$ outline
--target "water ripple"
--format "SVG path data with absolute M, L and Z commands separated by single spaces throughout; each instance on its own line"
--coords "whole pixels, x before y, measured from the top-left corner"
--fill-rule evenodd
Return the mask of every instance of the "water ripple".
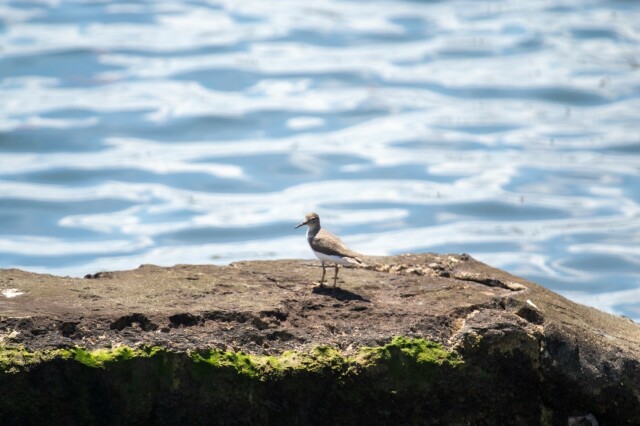
M 411 251 L 463 252 L 536 281 L 582 302 L 640 320 L 640 135 L 637 124 L 640 120 L 640 6 L 633 2 L 568 0 L 560 2 L 419 2 L 403 1 L 359 2 L 332 0 L 312 4 L 298 0 L 276 2 L 209 0 L 197 2 L 102 3 L 69 0 L 31 3 L 8 1 L 0 8 L 0 266 L 72 275 L 135 267 L 142 263 L 225 263 L 237 260 L 310 256 L 302 233 L 291 229 L 308 210 L 321 212 L 324 223 L 356 250 L 371 254 L 392 254 Z

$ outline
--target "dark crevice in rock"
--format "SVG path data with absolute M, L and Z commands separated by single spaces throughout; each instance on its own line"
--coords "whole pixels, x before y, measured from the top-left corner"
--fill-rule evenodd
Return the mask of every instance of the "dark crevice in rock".
M 260 316 L 265 317 L 270 317 L 274 318 L 279 321 L 286 321 L 288 317 L 288 312 L 279 310 L 265 310 L 267 311 L 262 311 L 260 312 Z
M 497 287 L 506 289 L 512 291 L 518 291 L 525 290 L 526 286 L 516 283 L 508 283 L 496 278 L 493 278 L 488 276 L 471 273 L 464 271 L 460 272 L 456 272 L 452 274 L 452 278 L 463 281 L 473 282 L 491 287 Z
M 506 297 L 501 299 L 500 305 L 506 310 L 531 323 L 537 325 L 542 325 L 545 320 L 545 316 L 533 303 L 510 297 Z
M 86 279 L 109 279 L 114 278 L 114 274 L 111 272 L 106 272 L 102 271 L 104 272 L 99 272 L 92 274 L 88 274 L 83 277 Z
M 172 327 L 189 327 L 194 326 L 200 324 L 203 320 L 201 316 L 188 313 L 180 313 L 178 314 L 174 314 L 169 317 L 170 325 Z
M 144 314 L 138 313 L 132 314 L 121 317 L 115 321 L 110 324 L 110 329 L 115 330 L 121 331 L 128 327 L 132 327 L 134 324 L 138 324 L 141 329 L 145 331 L 154 331 L 158 329 L 158 326 L 149 320 Z
M 514 313 L 532 324 L 541 325 L 544 323 L 544 315 L 540 311 L 529 306 L 524 305 Z
M 252 325 L 259 330 L 264 330 L 270 327 L 270 323 L 258 317 L 254 317 L 251 321 Z
M 78 325 L 81 323 L 78 321 L 69 321 L 65 322 L 61 322 L 59 329 L 62 335 L 66 337 L 70 337 L 75 334 L 78 330 Z
M 202 317 L 207 320 L 215 321 L 220 322 L 233 322 L 244 323 L 250 320 L 253 316 L 244 312 L 234 312 L 217 310 L 202 313 Z
M 287 341 L 292 340 L 296 338 L 296 336 L 291 333 L 288 332 L 283 330 L 278 330 L 271 332 L 266 335 L 267 339 L 271 341 L 279 340 L 280 341 Z

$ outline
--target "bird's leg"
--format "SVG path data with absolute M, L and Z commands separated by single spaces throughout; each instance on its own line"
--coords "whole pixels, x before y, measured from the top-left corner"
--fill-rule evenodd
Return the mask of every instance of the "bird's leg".
M 338 271 L 338 265 L 336 262 L 335 267 L 334 284 L 333 288 L 335 289 L 336 287 Z
M 323 262 L 321 262 L 322 267 L 323 271 L 322 276 L 320 282 L 320 287 L 323 287 L 326 271 L 325 267 L 325 263 Z

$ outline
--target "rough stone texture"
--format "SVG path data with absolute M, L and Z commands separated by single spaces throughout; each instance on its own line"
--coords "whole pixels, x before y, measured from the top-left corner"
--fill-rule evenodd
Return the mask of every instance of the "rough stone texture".
M 369 268 L 341 270 L 337 290 L 313 286 L 322 273 L 317 262 L 296 260 L 239 262 L 223 267 L 207 265 L 180 265 L 169 268 L 146 265 L 131 271 L 97 273 L 82 279 L 49 276 L 16 270 L 0 270 L 0 291 L 15 289 L 24 294 L 11 298 L 0 297 L 0 347 L 40 352 L 76 347 L 92 350 L 124 346 L 135 348 L 158 346 L 168 350 L 163 363 L 175 366 L 167 390 L 140 399 L 137 423 L 277 423 L 282 422 L 351 424 L 357 420 L 422 424 L 581 424 L 592 419 L 600 424 L 640 424 L 640 327 L 632 321 L 571 302 L 540 286 L 478 262 L 467 255 L 420 254 L 365 259 Z M 322 344 L 336 348 L 346 357 L 365 347 L 378 347 L 389 343 L 394 336 L 421 338 L 440 343 L 463 360 L 465 368 L 441 367 L 442 374 L 428 374 L 427 384 L 403 376 L 388 387 L 389 370 L 371 368 L 362 373 L 314 373 L 305 378 L 298 373 L 248 384 L 232 374 L 216 386 L 236 387 L 252 394 L 242 408 L 242 395 L 222 406 L 201 398 L 206 389 L 194 382 L 196 375 L 182 354 L 209 348 L 260 355 L 276 355 L 292 350 L 305 354 Z M 141 358 L 89 373 L 86 366 L 55 360 L 16 372 L 0 373 L 0 392 L 22 389 L 46 379 L 63 394 L 69 385 L 82 395 L 91 383 L 121 399 L 122 381 L 157 383 L 165 370 Z M 61 410 L 58 418 L 74 418 L 100 424 L 91 413 L 78 414 Z M 93 409 L 101 413 L 125 406 L 118 400 Z M 409 361 L 400 358 L 400 369 L 407 368 Z M 183 416 L 175 415 L 188 399 Z M 13 424 L 28 423 L 28 416 Z M 119 419 L 107 417 L 109 424 Z

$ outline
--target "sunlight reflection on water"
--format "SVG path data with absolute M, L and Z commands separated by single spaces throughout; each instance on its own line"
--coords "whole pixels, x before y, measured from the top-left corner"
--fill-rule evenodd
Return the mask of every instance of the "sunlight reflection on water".
M 32 3 L 8 2 L 0 7 L 0 266 L 79 276 L 101 270 L 133 268 L 140 264 L 225 263 L 237 260 L 311 256 L 302 234 L 291 229 L 307 211 L 319 211 L 325 224 L 358 251 L 370 254 L 393 254 L 412 251 L 467 252 L 481 260 L 540 283 L 581 302 L 640 320 L 640 48 L 640 4 L 614 1 L 494 2 L 325 1 L 313 4 L 292 0 L 279 2 L 169 1 L 130 4 L 74 1 Z

